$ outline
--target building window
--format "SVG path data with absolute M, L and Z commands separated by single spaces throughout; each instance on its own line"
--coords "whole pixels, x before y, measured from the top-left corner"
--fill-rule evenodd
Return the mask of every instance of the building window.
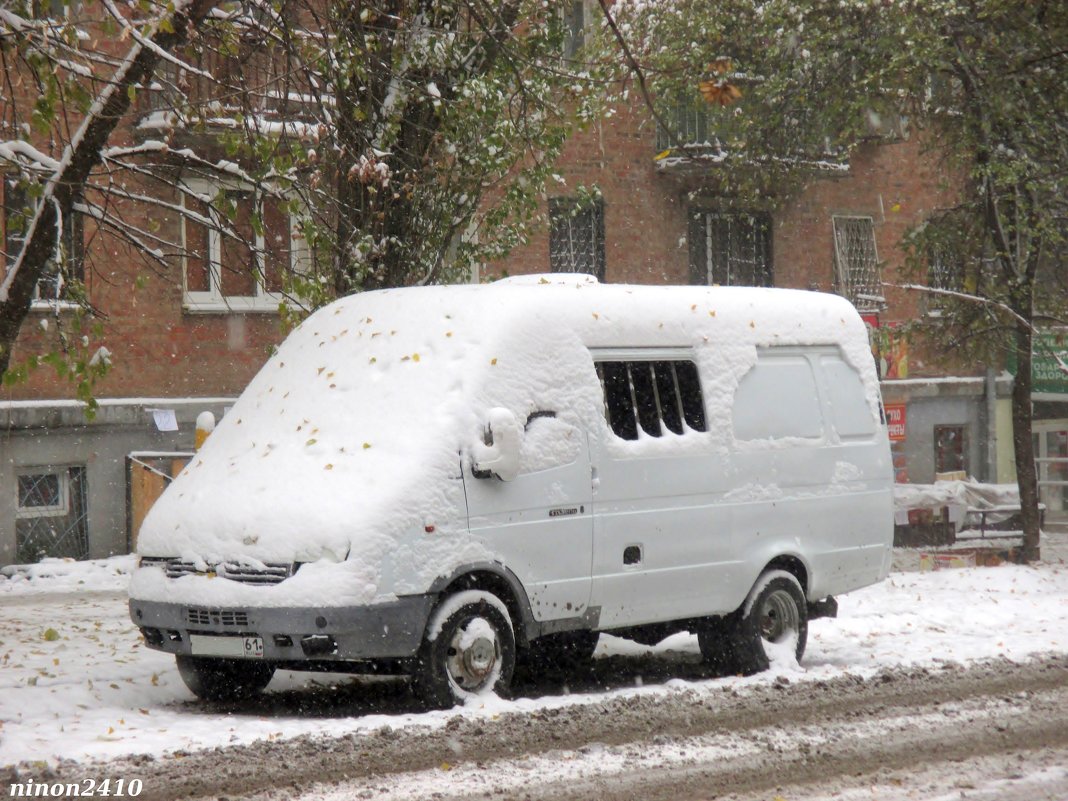
M 47 262 L 41 277 L 34 289 L 33 301 L 34 307 L 49 307 L 70 304 L 68 293 L 70 281 L 84 281 L 84 240 L 82 215 L 73 212 L 62 218 L 60 236 L 53 257 Z M 36 206 L 25 186 L 12 177 L 3 180 L 3 239 L 5 272 L 15 264 L 25 244 L 25 233 L 35 211 Z
M 592 275 L 603 281 L 605 277 L 605 236 L 603 199 L 552 198 L 549 203 L 550 225 L 549 247 L 550 267 L 553 272 L 584 273 Z
M 306 256 L 285 203 L 277 198 L 260 196 L 249 190 L 236 187 L 221 188 L 213 183 L 187 184 L 183 202 L 188 214 L 183 216 L 184 279 L 184 305 L 190 311 L 275 311 L 282 300 L 285 279 L 288 273 L 299 268 Z
M 695 211 L 691 215 L 690 235 L 691 241 L 691 283 L 706 285 L 772 286 L 773 280 L 770 216 L 763 214 Z
M 25 517 L 64 515 L 68 513 L 69 507 L 67 487 L 67 475 L 64 471 L 34 474 L 22 474 L 17 477 L 17 490 L 18 494 L 17 511 L 19 515 Z
M 848 299 L 861 311 L 879 311 L 886 305 L 883 296 L 879 264 L 872 217 L 859 216 L 833 216 L 835 275 L 837 291 Z
M 964 287 L 964 260 L 960 252 L 944 245 L 932 247 L 928 253 L 927 285 L 933 289 L 960 292 Z M 925 298 L 924 311 L 931 317 L 941 316 L 947 297 L 936 293 L 930 293 Z
M 960 291 L 963 286 L 964 262 L 962 254 L 947 246 L 931 247 L 928 262 L 928 286 L 935 289 L 954 291 Z
M 967 473 L 966 427 L 961 425 L 934 426 L 935 471 L 937 479 L 937 474 L 952 473 Z
M 603 392 L 605 417 L 614 434 L 623 440 L 636 440 L 641 436 L 639 429 L 645 436 L 660 437 L 669 432 L 680 435 L 688 430 L 706 431 L 703 399 L 696 365 L 692 361 L 679 360 L 675 361 L 602 361 L 595 365 Z
M 27 468 L 18 472 L 16 479 L 17 495 L 16 518 L 16 558 L 19 563 L 35 563 L 46 557 L 85 559 L 89 557 L 87 514 L 87 491 L 84 465 L 60 468 Z

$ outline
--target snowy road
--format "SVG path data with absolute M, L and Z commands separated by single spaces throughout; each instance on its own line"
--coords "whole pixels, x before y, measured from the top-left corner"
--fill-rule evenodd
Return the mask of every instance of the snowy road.
M 750 678 L 711 676 L 700 662 L 694 638 L 680 634 L 651 649 L 605 635 L 589 668 L 569 675 L 526 677 L 511 701 L 491 697 L 456 711 L 421 713 L 402 682 L 280 674 L 264 698 L 231 706 L 196 703 L 177 677 L 171 658 L 144 649 L 125 612 L 123 563 L 112 560 L 56 577 L 0 582 L 0 764 L 25 763 L 6 777 L 140 777 L 151 799 L 246 797 L 318 801 L 357 797 L 390 798 L 527 796 L 536 799 L 595 797 L 702 798 L 734 792 L 741 801 L 835 797 L 847 799 L 959 798 L 962 786 L 975 798 L 1068 798 L 1068 571 L 1063 564 L 896 574 L 887 583 L 843 597 L 839 619 L 813 622 L 806 659 Z

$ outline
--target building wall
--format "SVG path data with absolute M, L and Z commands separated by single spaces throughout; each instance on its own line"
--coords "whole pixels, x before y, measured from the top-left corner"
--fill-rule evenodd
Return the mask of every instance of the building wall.
M 575 135 L 567 146 L 556 170 L 564 182 L 553 182 L 547 188 L 546 197 L 574 195 L 579 187 L 598 188 L 604 199 L 607 281 L 642 284 L 688 283 L 685 192 L 658 174 L 654 162 L 655 128 L 640 107 L 622 109 Z M 548 232 L 544 227 L 533 235 L 526 246 L 516 249 L 507 260 L 488 266 L 487 275 L 536 273 L 549 271 L 549 249 Z
M 562 180 L 547 187 L 546 197 L 574 195 L 579 187 L 598 188 L 604 200 L 606 280 L 627 283 L 689 283 L 690 277 L 686 212 L 716 195 L 730 193 L 729 175 L 721 165 L 677 172 L 657 167 L 655 126 L 639 101 L 572 137 L 557 168 Z M 906 284 L 917 278 L 903 273 L 904 253 L 899 246 L 905 231 L 926 219 L 934 209 L 952 203 L 952 177 L 926 149 L 921 131 L 914 131 L 907 138 L 873 141 L 857 150 L 845 175 L 827 172 L 813 176 L 796 195 L 782 200 L 772 212 L 772 248 L 776 286 L 834 291 L 834 243 L 831 219 L 835 214 L 872 216 L 884 282 Z M 549 234 L 544 226 L 524 246 L 514 251 L 506 261 L 489 265 L 485 276 L 549 271 Z M 886 286 L 887 308 L 879 315 L 880 323 L 899 323 L 913 319 L 924 307 L 918 293 Z M 910 352 L 910 370 L 917 375 L 946 374 L 946 367 L 930 362 L 922 346 Z M 982 365 L 958 365 L 954 372 L 981 375 Z
M 74 403 L 42 402 L 0 404 L 0 566 L 15 562 L 17 505 L 16 481 L 19 474 L 45 472 L 52 469 L 85 466 L 87 486 L 89 558 L 99 558 L 128 551 L 127 500 L 127 456 L 133 452 L 188 452 L 193 450 L 196 416 L 204 411 L 210 411 L 219 419 L 233 400 L 224 398 L 187 400 L 147 399 L 132 401 L 104 401 L 94 421 L 86 421 L 80 405 Z M 179 428 L 176 432 L 157 431 L 151 409 L 173 409 Z
M 77 325 L 71 311 L 60 311 L 58 322 L 55 311 L 45 306 L 30 312 L 14 354 L 13 363 L 35 354 L 43 354 L 55 347 L 54 333 L 57 324 L 72 328 L 76 336 L 88 335 L 92 351 L 102 345 L 111 352 L 113 367 L 98 393 L 110 397 L 167 396 L 173 397 L 234 395 L 240 392 L 267 358 L 271 348 L 283 339 L 277 312 L 193 312 L 183 309 L 183 286 L 181 262 L 176 258 L 166 270 L 133 251 L 129 246 L 87 221 L 85 227 L 86 252 L 85 279 L 87 290 L 99 317 Z M 0 400 L 74 397 L 75 387 L 46 366 L 33 371 L 27 381 L 0 388 Z M 177 216 L 146 204 L 128 204 L 120 210 L 132 224 L 178 239 Z M 160 195 L 160 185 L 153 182 L 137 187 L 143 191 Z M 94 321 L 102 324 L 102 333 L 93 332 Z M 169 202 L 178 202 L 177 195 L 170 195 Z
M 906 403 L 906 423 L 905 440 L 897 447 L 905 454 L 909 483 L 934 483 L 936 470 L 934 430 L 936 426 L 964 426 L 967 470 L 969 474 L 982 480 L 994 480 L 994 476 L 988 476 L 986 447 L 988 426 L 985 411 L 986 382 L 981 379 L 966 379 L 949 383 L 914 379 L 902 381 L 887 381 L 882 384 L 884 403 Z

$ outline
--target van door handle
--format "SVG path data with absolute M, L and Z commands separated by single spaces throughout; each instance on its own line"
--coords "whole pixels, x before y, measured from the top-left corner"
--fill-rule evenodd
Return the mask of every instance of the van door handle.
M 642 560 L 642 548 L 638 545 L 632 545 L 625 547 L 623 554 L 623 565 L 631 565 L 640 564 Z

